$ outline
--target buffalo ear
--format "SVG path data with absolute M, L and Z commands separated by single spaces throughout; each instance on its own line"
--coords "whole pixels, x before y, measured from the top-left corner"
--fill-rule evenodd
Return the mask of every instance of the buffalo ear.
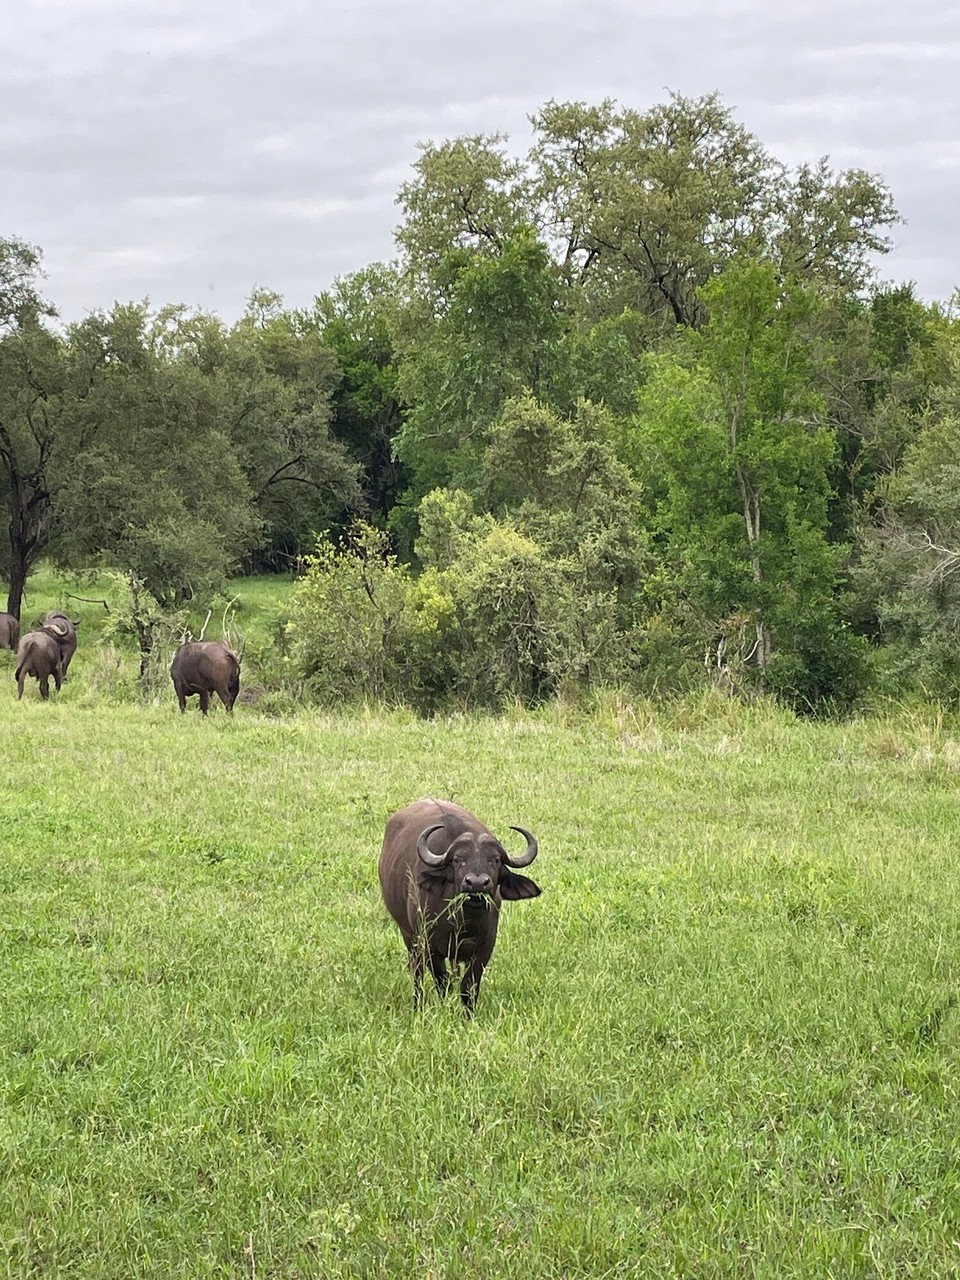
M 542 890 L 534 881 L 524 875 L 520 875 L 502 866 L 499 882 L 500 897 L 505 900 L 514 900 L 532 898 L 540 896 Z

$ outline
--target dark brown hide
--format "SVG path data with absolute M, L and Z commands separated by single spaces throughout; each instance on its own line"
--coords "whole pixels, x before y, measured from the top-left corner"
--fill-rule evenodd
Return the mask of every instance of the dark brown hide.
M 62 665 L 63 679 L 66 680 L 68 668 L 77 648 L 77 639 L 76 628 L 80 620 L 73 620 L 67 615 L 57 610 L 46 615 L 42 625 L 44 629 L 52 632 L 57 636 L 59 645 Z
M 19 642 L 20 628 L 19 621 L 12 615 L 8 613 L 0 613 L 0 649 L 7 649 L 16 651 Z
M 440 995 L 445 993 L 449 979 L 447 963 L 464 965 L 460 988 L 463 1006 L 472 1013 L 484 970 L 494 951 L 502 899 L 536 897 L 542 891 L 533 881 L 510 870 L 511 859 L 495 836 L 469 811 L 445 801 L 424 798 L 394 813 L 387 822 L 379 866 L 379 876 L 384 903 L 402 933 L 413 974 L 415 1007 L 422 1005 L 424 972 L 428 963 Z M 536 841 L 527 832 L 528 849 L 522 863 L 531 862 L 536 855 Z M 421 836 L 435 828 L 420 845 Z
M 57 690 L 60 690 L 62 682 L 62 668 L 58 638 L 52 633 L 45 630 L 27 632 L 20 640 L 17 653 L 17 666 L 15 674 L 18 688 L 18 700 L 22 699 L 25 677 L 30 676 L 38 680 L 42 699 L 49 698 L 49 676 L 53 676 Z
M 206 716 L 212 694 L 217 693 L 227 710 L 231 712 L 239 691 L 240 661 L 237 655 L 226 643 L 217 641 L 192 641 L 182 645 L 174 657 L 170 671 L 179 702 L 181 712 L 185 712 L 186 698 L 195 694 L 199 696 L 201 712 Z

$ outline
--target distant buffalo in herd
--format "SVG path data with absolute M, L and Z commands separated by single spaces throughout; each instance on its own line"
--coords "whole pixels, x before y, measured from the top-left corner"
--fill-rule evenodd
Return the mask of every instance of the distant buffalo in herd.
M 59 610 L 47 614 L 39 626 L 21 636 L 19 622 L 12 614 L 0 613 L 0 647 L 17 651 L 16 677 L 19 701 L 22 697 L 25 679 L 29 676 L 38 680 L 43 699 L 49 698 L 49 681 L 52 676 L 58 691 L 67 677 L 68 670 L 77 648 L 77 621 Z M 240 687 L 241 657 L 225 641 L 200 641 L 183 643 L 174 656 L 170 671 L 181 712 L 186 711 L 186 698 L 197 695 L 202 715 L 207 715 L 212 695 L 217 694 L 228 712 L 232 712 Z
M 224 641 L 192 641 L 182 644 L 173 658 L 170 673 L 178 699 L 181 713 L 186 710 L 186 697 L 198 695 L 201 714 L 207 715 L 212 694 L 217 693 L 228 712 L 232 711 L 240 686 L 240 656 Z
M 449 981 L 447 962 L 464 967 L 460 987 L 461 1000 L 468 1015 L 473 1011 L 483 974 L 494 950 L 502 900 L 538 897 L 542 891 L 534 881 L 515 872 L 530 865 L 538 855 L 538 841 L 523 827 L 510 827 L 526 838 L 527 846 L 522 856 L 511 858 L 499 840 L 470 811 L 449 802 L 424 798 L 394 813 L 387 822 L 379 865 L 379 876 L 384 903 L 402 934 L 413 975 L 415 1007 L 422 1005 L 423 979 L 428 964 L 439 993 L 445 995 Z
M 18 701 L 22 698 L 25 680 L 28 676 L 38 680 L 41 697 L 45 700 L 49 698 L 49 680 L 52 675 L 58 692 L 61 688 L 64 676 L 61 644 L 67 634 L 65 625 L 55 621 L 36 630 L 25 633 L 19 641 L 17 652 L 17 666 L 15 672 L 18 690 Z
M 68 669 L 77 648 L 77 636 L 76 629 L 79 624 L 79 619 L 75 620 L 61 612 L 55 611 L 47 614 L 42 625 L 43 629 L 51 631 L 57 636 L 62 666 L 63 679 L 66 679 Z
M 0 614 L 0 647 L 16 649 L 17 659 L 15 674 L 18 691 L 18 700 L 22 699 L 25 681 L 28 676 L 38 680 L 41 698 L 49 699 L 49 679 L 53 677 L 56 689 L 60 690 L 77 645 L 76 628 L 79 622 L 60 612 L 52 612 L 47 614 L 40 626 L 21 635 L 19 621 L 10 614 Z
M 7 649 L 15 652 L 19 643 L 20 627 L 18 619 L 9 613 L 0 613 L 0 649 Z

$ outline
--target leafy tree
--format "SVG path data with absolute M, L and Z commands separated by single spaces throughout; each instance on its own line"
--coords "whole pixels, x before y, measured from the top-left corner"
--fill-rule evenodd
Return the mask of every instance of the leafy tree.
M 896 467 L 906 447 L 917 434 L 919 416 L 931 393 L 949 376 L 937 336 L 944 321 L 939 308 L 918 302 L 910 285 L 879 288 L 866 299 L 847 294 L 822 295 L 816 324 L 808 333 L 816 379 L 823 398 L 825 421 L 835 429 L 838 446 L 833 477 L 835 493 L 831 503 L 831 537 L 837 541 L 854 541 L 878 483 Z
M 873 276 L 873 256 L 890 247 L 883 231 L 898 219 L 888 191 L 877 178 L 858 170 L 835 173 L 825 159 L 789 172 L 740 124 L 716 94 L 693 99 L 672 93 L 667 101 L 640 112 L 607 100 L 597 105 L 549 102 L 533 117 L 534 141 L 524 161 L 510 156 L 503 136 L 475 136 L 424 147 L 415 179 L 401 188 L 399 198 L 405 217 L 397 236 L 412 279 L 439 316 L 446 303 L 443 262 L 454 249 L 498 258 L 523 227 L 532 226 L 557 265 L 562 280 L 565 311 L 587 325 L 629 309 L 650 317 L 652 336 L 677 324 L 697 326 L 707 319 L 701 286 L 731 263 L 750 256 L 777 262 L 781 276 L 821 282 L 831 288 L 859 291 Z
M 531 156 L 538 173 L 536 191 L 570 279 L 584 288 L 593 314 L 609 314 L 626 306 L 675 324 L 699 324 L 705 318 L 698 287 L 735 255 L 757 253 L 775 164 L 751 134 L 736 122 L 715 95 L 696 100 L 676 96 L 645 113 L 619 108 L 611 100 L 594 107 L 579 103 L 549 103 L 533 118 L 537 139 Z
M 281 559 L 298 554 L 303 543 L 344 509 L 357 509 L 361 499 L 356 467 L 343 444 L 331 434 L 332 399 L 340 374 L 335 354 L 315 327 L 305 327 L 298 316 L 283 312 L 279 296 L 259 290 L 253 294 L 245 314 L 224 339 L 223 359 L 217 379 L 223 425 L 251 492 L 253 505 L 261 526 L 259 561 L 275 568 Z
M 304 327 L 315 326 L 339 363 L 340 375 L 332 397 L 331 435 L 343 444 L 361 468 L 361 484 L 366 504 L 379 523 L 384 523 L 410 476 L 394 452 L 394 442 L 402 422 L 397 362 L 389 322 L 399 303 L 399 284 L 392 270 L 377 264 L 336 281 L 331 290 L 318 296 L 312 312 L 303 316 Z
M 942 325 L 934 343 L 946 367 L 941 381 L 929 388 L 929 401 L 916 418 L 916 430 L 897 469 L 878 484 L 871 519 L 863 528 L 854 583 L 862 610 L 875 620 L 876 636 L 885 649 L 883 665 L 898 686 L 918 687 L 956 703 L 960 696 L 960 531 L 960 327 L 956 321 Z
M 290 606 L 288 627 L 293 663 L 323 701 L 357 700 L 367 696 L 380 701 L 400 694 L 399 662 L 404 640 L 405 604 L 410 572 L 390 554 L 385 535 L 371 526 L 357 525 L 345 547 L 338 548 L 327 538 L 320 540 L 314 553 L 306 560 L 307 570 L 296 584 Z
M 40 271 L 40 253 L 17 240 L 0 240 L 0 489 L 8 515 L 8 537 L 4 562 L 10 581 L 6 610 L 19 618 L 25 584 L 31 568 L 48 547 L 56 525 L 58 487 L 98 430 L 98 422 L 78 412 L 95 386 L 108 357 L 108 340 L 101 319 L 95 316 L 69 328 L 63 337 L 45 323 L 54 312 L 36 290 Z
M 398 454 L 415 471 L 420 492 L 440 483 L 476 489 L 480 482 L 480 461 L 486 432 L 508 398 L 529 389 L 535 395 L 548 386 L 554 374 L 559 325 L 555 307 L 556 276 L 545 250 L 528 228 L 506 242 L 496 257 L 452 251 L 442 261 L 448 303 L 436 322 L 405 355 L 398 380 L 403 397 L 411 406 L 395 444 Z
M 404 221 L 397 233 L 397 240 L 422 287 L 435 290 L 438 307 L 442 309 L 444 296 L 445 260 L 454 249 L 490 257 L 499 257 L 509 242 L 535 222 L 524 164 L 507 153 L 504 134 L 462 136 L 439 144 L 421 144 L 421 157 L 414 166 L 417 178 L 401 186 L 397 199 L 404 209 Z
M 97 557 L 134 576 L 164 608 L 172 608 L 197 593 L 215 591 L 259 532 L 259 520 L 251 489 L 232 442 L 223 429 L 216 378 L 212 374 L 221 337 L 216 324 L 173 308 L 151 315 L 145 305 L 120 306 L 97 322 L 107 338 L 108 359 L 95 389 L 73 413 L 81 429 L 85 420 L 95 421 L 99 428 L 62 479 L 58 496 L 61 530 L 55 548 L 58 561 L 65 566 L 84 566 Z
M 561 417 L 528 395 L 510 400 L 490 430 L 483 460 L 488 506 L 493 512 L 511 519 L 551 555 L 578 567 L 581 591 L 613 591 L 623 603 L 629 601 L 649 566 L 649 552 L 640 520 L 642 489 L 618 455 L 617 433 L 613 417 L 602 407 L 581 400 L 570 418 Z
M 748 626 L 753 637 L 743 656 L 755 668 L 760 688 L 777 688 L 796 700 L 815 702 L 831 693 L 830 664 L 835 667 L 832 684 L 842 685 L 845 642 L 836 609 L 835 591 L 845 549 L 827 543 L 829 480 L 836 445 L 832 433 L 822 425 L 822 399 L 817 390 L 804 333 L 817 307 L 810 293 L 793 284 L 782 289 L 772 266 L 755 264 L 730 270 L 704 290 L 711 318 L 700 331 L 687 330 L 673 348 L 651 359 L 652 371 L 641 402 L 641 424 L 650 467 L 662 474 L 664 486 L 657 519 L 686 592 L 699 609 L 720 650 L 728 649 L 731 630 L 741 637 Z M 795 659 L 819 637 L 830 650 L 817 670 Z
M 693 100 L 676 94 L 645 112 L 615 104 L 549 103 L 533 118 L 534 143 L 523 161 L 509 154 L 504 138 L 476 136 L 424 147 L 415 178 L 399 192 L 404 218 L 399 231 L 405 296 L 390 323 L 400 363 L 399 386 L 408 408 L 394 447 L 412 474 L 407 510 L 435 485 L 461 487 L 480 497 L 483 442 L 508 401 L 526 392 L 568 420 L 583 398 L 610 409 L 625 427 L 646 371 L 641 358 L 680 329 L 703 327 L 709 317 L 709 281 L 744 260 L 764 260 L 782 286 L 792 279 L 841 300 L 866 287 L 873 274 L 873 256 L 889 247 L 884 232 L 898 216 L 882 182 L 860 171 L 834 172 L 825 161 L 788 172 L 713 94 Z M 850 390 L 863 397 L 855 360 L 844 373 L 837 407 Z M 845 490 L 835 523 L 839 531 L 851 520 L 851 503 Z M 823 413 L 834 422 L 825 379 Z M 410 522 L 394 513 L 394 529 Z M 821 372 L 832 366 L 825 354 Z

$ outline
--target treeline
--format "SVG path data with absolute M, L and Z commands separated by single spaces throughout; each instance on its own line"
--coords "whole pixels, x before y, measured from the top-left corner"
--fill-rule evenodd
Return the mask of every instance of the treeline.
M 951 309 L 877 282 L 876 265 L 899 215 L 881 179 L 819 161 L 792 171 L 774 159 L 717 98 L 673 98 L 649 110 L 550 102 L 534 118 L 532 148 L 520 159 L 495 135 L 426 144 L 399 199 L 398 258 L 340 280 L 307 311 L 285 311 L 280 297 L 258 290 L 237 325 L 182 308 L 124 304 L 60 330 L 40 292 L 38 252 L 14 239 L 0 242 L 0 496 L 10 520 L 3 565 L 15 614 L 30 570 L 41 555 L 68 569 L 104 562 L 127 574 L 142 623 L 216 589 L 231 570 L 301 568 L 281 651 L 318 699 L 400 698 L 420 708 L 539 700 L 562 690 L 609 683 L 655 694 L 714 679 L 739 692 L 769 692 L 804 710 L 844 709 L 872 689 L 956 700 L 960 691 L 960 329 Z

